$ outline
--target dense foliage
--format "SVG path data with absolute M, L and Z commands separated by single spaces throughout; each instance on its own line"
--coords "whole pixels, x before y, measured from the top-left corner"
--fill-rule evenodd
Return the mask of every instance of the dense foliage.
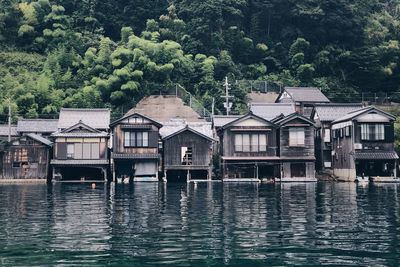
M 330 96 L 342 101 L 350 101 L 363 92 L 387 92 L 395 98 L 400 91 L 399 46 L 400 29 L 400 0 L 224 0 L 156 0 L 152 1 L 136 0 L 58 0 L 54 1 L 46 0 L 21 1 L 17 0 L 0 0 L 0 113 L 6 113 L 6 108 L 11 102 L 13 113 L 28 117 L 54 116 L 61 106 L 70 107 L 99 107 L 108 106 L 121 111 L 131 106 L 145 95 L 167 89 L 176 83 L 183 85 L 209 108 L 212 97 L 216 97 L 217 111 L 223 111 L 221 95 L 223 91 L 221 82 L 226 75 L 232 79 L 264 80 L 274 84 L 289 86 L 317 86 Z M 244 88 L 233 88 L 236 111 L 244 109 Z

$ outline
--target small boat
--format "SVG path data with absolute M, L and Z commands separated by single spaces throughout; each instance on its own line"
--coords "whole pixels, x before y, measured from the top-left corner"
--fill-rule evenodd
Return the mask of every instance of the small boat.
M 356 182 L 361 185 L 368 184 L 369 182 L 369 177 L 365 177 L 357 176 L 355 180 L 355 182 Z

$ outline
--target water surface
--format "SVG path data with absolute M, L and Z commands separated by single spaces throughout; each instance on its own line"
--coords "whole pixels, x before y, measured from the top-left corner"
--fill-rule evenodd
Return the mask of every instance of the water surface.
M 400 265 L 400 215 L 399 184 L 373 185 L 361 187 L 351 183 L 321 183 L 314 184 L 283 184 L 267 185 L 207 183 L 195 185 L 177 184 L 137 183 L 132 186 L 126 185 L 111 186 L 102 185 L 93 190 L 89 184 L 25 185 L 0 185 L 0 266 L 102 266 L 106 265 L 123 266 L 219 266 L 223 265 L 238 266 L 256 266 L 277 265 L 396 266 Z

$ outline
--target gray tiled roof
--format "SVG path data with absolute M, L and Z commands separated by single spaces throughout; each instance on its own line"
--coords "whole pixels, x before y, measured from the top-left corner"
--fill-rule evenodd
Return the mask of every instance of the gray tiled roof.
M 76 124 L 81 121 L 91 127 L 97 129 L 108 129 L 110 122 L 110 109 L 88 109 L 66 108 L 61 108 L 60 113 L 58 124 L 58 129 L 65 129 L 70 127 Z
M 221 127 L 243 116 L 239 115 L 227 115 L 229 116 L 223 115 L 216 115 L 213 117 L 214 127 Z
M 358 159 L 363 159 L 370 160 L 377 159 L 375 160 L 384 159 L 399 159 L 399 157 L 395 151 L 372 151 L 370 152 L 356 152 L 355 154 L 355 158 Z
M 9 132 L 9 130 L 8 125 L 0 125 L 0 136 L 8 136 Z M 11 136 L 18 136 L 17 130 L 17 126 L 16 125 L 12 125 L 11 128 Z
M 76 166 L 83 165 L 105 165 L 109 163 L 109 162 L 110 161 L 101 159 L 95 160 L 80 159 L 76 159 L 60 160 L 55 159 L 51 160 L 51 162 L 52 165 L 78 165 Z
M 50 136 L 57 137 L 107 137 L 110 135 L 106 132 L 95 133 L 83 132 L 75 132 L 69 133 L 57 132 L 53 134 Z
M 17 132 L 22 133 L 51 133 L 57 131 L 57 127 L 58 121 L 57 119 L 19 119 L 17 123 Z
M 52 146 L 53 143 L 49 140 L 37 134 L 32 133 L 28 133 L 30 134 L 27 134 L 27 136 L 34 140 L 35 140 L 44 144 L 48 146 Z
M 355 111 L 351 112 L 346 115 L 339 118 L 332 122 L 335 123 L 342 122 L 350 120 L 362 114 L 371 110 L 379 111 L 380 112 L 386 114 L 386 115 L 391 117 L 394 119 L 396 118 L 392 115 L 376 108 L 377 107 L 372 106 L 368 106 L 368 107 L 361 108 Z
M 328 98 L 323 94 L 319 88 L 311 87 L 285 87 L 285 91 L 289 94 L 290 94 L 294 102 L 330 102 Z
M 212 129 L 211 124 L 210 122 L 188 122 L 184 120 L 180 119 L 174 119 L 164 123 L 162 128 L 160 130 L 160 134 L 163 138 L 182 130 L 183 129 L 187 126 L 193 130 L 201 134 L 207 136 L 205 137 L 213 138 L 213 133 Z
M 353 112 L 362 108 L 362 104 L 352 103 L 353 104 L 337 103 L 331 103 L 327 104 L 317 104 L 315 107 L 315 111 L 321 121 L 333 121 L 348 114 L 348 113 Z
M 286 116 L 295 112 L 295 109 L 292 103 L 251 103 L 250 109 L 254 114 L 267 120 L 270 120 L 282 114 Z

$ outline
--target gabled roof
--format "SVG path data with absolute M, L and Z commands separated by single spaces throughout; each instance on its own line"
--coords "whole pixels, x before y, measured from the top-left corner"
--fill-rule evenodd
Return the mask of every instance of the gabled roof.
M 224 126 L 224 125 L 229 123 L 243 116 L 239 115 L 214 115 L 213 118 L 213 124 L 216 128 Z
M 277 101 L 278 103 L 280 97 L 286 92 L 291 98 L 294 102 L 298 102 L 319 103 L 329 103 L 330 101 L 321 91 L 319 88 L 313 87 L 285 87 L 283 92 L 278 97 Z
M 286 116 L 295 112 L 294 104 L 290 103 L 251 103 L 250 105 L 250 109 L 253 113 L 254 114 L 263 118 L 267 120 L 270 120 L 275 118 L 281 114 L 285 115 Z
M 60 114 L 58 122 L 58 129 L 66 129 L 76 124 L 80 121 L 93 128 L 98 129 L 108 129 L 110 122 L 110 110 L 101 108 L 97 109 L 73 108 L 63 108 L 60 110 Z
M 52 146 L 53 143 L 49 140 L 45 138 L 40 135 L 32 133 L 28 133 L 30 134 L 25 135 L 32 139 L 37 141 L 43 144 L 48 146 Z
M 349 113 L 360 109 L 363 107 L 362 103 L 329 103 L 325 104 L 316 104 L 314 109 L 313 116 L 317 115 L 320 121 L 333 121 L 348 114 Z
M 258 92 L 252 92 L 248 93 L 246 97 L 250 103 L 254 102 L 257 103 L 274 103 L 277 99 L 279 94 L 275 92 L 265 92 L 267 93 L 260 92 L 256 91 Z
M 315 123 L 313 121 L 306 117 L 298 113 L 293 113 L 287 116 L 279 118 L 281 119 L 275 121 L 275 123 L 281 126 L 295 119 L 299 119 L 304 121 L 309 124 L 315 126 Z
M 118 119 L 114 121 L 110 124 L 110 127 L 112 127 L 114 126 L 125 119 L 136 116 L 138 116 L 150 121 L 151 122 L 156 126 L 159 128 L 163 127 L 162 126 L 162 124 L 144 115 L 137 112 L 130 113 L 132 112 L 128 111 L 125 115 Z
M 189 131 L 206 139 L 212 142 L 215 141 L 214 139 L 204 134 L 193 129 L 187 125 L 185 127 L 168 135 L 162 138 L 165 140 L 166 140 L 186 131 Z
M 392 120 L 396 120 L 395 116 L 392 115 L 377 108 L 373 106 L 368 106 L 370 107 L 365 107 L 355 111 L 348 113 L 348 114 L 337 119 L 332 122 L 333 124 L 336 123 L 352 120 L 361 115 L 372 111 L 376 111 L 376 112 L 388 117 Z
M 8 136 L 9 132 L 9 129 L 7 124 L 2 124 L 4 125 L 0 125 L 0 136 Z M 17 126 L 15 125 L 11 125 L 11 136 L 18 136 L 17 130 Z
M 232 121 L 227 124 L 226 124 L 220 129 L 224 129 L 228 128 L 237 123 L 245 120 L 249 118 L 252 118 L 266 123 L 269 124 L 274 127 L 279 127 L 274 123 L 272 122 L 254 114 L 251 111 L 247 113 L 247 114 L 240 117 L 239 118 Z
M 58 119 L 19 119 L 17 123 L 17 132 L 22 133 L 49 133 L 56 132 L 57 130 Z
M 68 128 L 52 134 L 53 137 L 103 137 L 108 136 L 108 133 L 91 127 L 81 121 L 78 122 L 78 123 Z

